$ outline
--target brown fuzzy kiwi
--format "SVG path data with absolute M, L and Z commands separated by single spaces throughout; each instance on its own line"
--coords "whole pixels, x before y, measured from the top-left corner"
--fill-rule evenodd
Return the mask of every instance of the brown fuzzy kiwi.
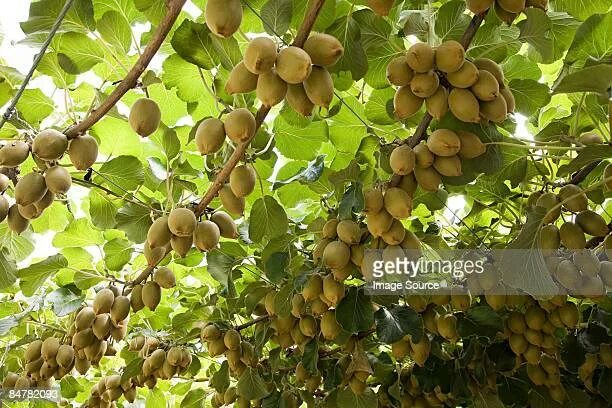
M 382 209 L 384 205 L 384 201 L 382 192 L 380 188 L 371 188 L 364 191 L 364 208 L 363 212 L 368 215 L 378 213 Z
M 277 49 L 276 45 L 272 39 L 265 37 L 257 37 L 249 42 L 245 50 L 243 62 L 246 68 L 252 73 L 258 75 L 269 71 L 274 67 L 277 57 Z
M 343 283 L 336 281 L 333 274 L 328 274 L 323 280 L 323 295 L 326 299 L 330 301 L 331 305 L 334 306 L 338 304 L 340 300 L 344 297 L 345 292 L 345 288 Z
M 225 85 L 225 90 L 229 95 L 251 92 L 257 88 L 258 75 L 254 74 L 247 69 L 242 60 L 241 62 L 234 66 Z
M 4 193 L 7 190 L 10 185 L 10 181 L 9 177 L 2 173 L 0 173 L 0 193 Z
M 234 193 L 233 193 L 229 184 L 225 184 L 219 191 L 219 197 L 222 204 L 225 209 L 230 213 L 236 215 L 243 215 L 245 206 L 245 201 L 244 197 L 236 197 Z
M 480 103 L 480 114 L 485 118 L 494 122 L 499 123 L 503 122 L 506 118 L 508 112 L 506 103 L 504 97 L 499 97 L 494 100 Z
M 134 131 L 142 137 L 147 137 L 154 133 L 159 127 L 161 120 L 161 110 L 156 102 L 147 98 L 140 98 L 132 106 L 128 120 L 130 125 Z
M 26 230 L 29 225 L 29 220 L 25 218 L 21 215 L 19 211 L 18 204 L 14 204 L 9 208 L 8 213 L 6 218 L 9 229 L 15 233 L 20 234 Z
M 181 237 L 172 235 L 170 242 L 171 247 L 174 252 L 182 258 L 186 256 L 193 244 L 193 237 L 191 236 Z
M 341 327 L 338 323 L 335 316 L 335 311 L 331 310 L 326 311 L 321 318 L 321 332 L 323 336 L 326 340 L 333 340 L 339 335 L 341 331 Z
M 130 299 L 126 296 L 116 296 L 110 311 L 110 315 L 113 322 L 117 324 L 125 319 L 129 315 L 130 305 Z
M 571 183 L 560 188 L 557 194 L 559 199 L 562 203 L 563 207 L 572 212 L 577 213 L 588 209 L 588 199 L 586 195 L 580 187 Z
M 400 220 L 395 219 L 392 224 L 390 228 L 387 232 L 383 233 L 381 237 L 388 245 L 400 245 L 404 239 L 406 234 L 406 230 Z
M 194 212 L 189 209 L 185 208 L 174 208 L 170 213 L 168 217 L 168 227 L 171 232 L 174 235 L 183 237 L 192 235 L 195 229 L 197 222 L 197 220 Z
M 72 183 L 71 177 L 69 172 L 65 168 L 61 166 L 54 166 L 45 170 L 45 182 L 48 190 L 55 194 L 66 194 L 70 188 Z
M 38 157 L 46 161 L 58 160 L 65 152 L 68 147 L 68 138 L 62 133 L 53 129 L 46 129 L 37 134 L 32 144 L 32 152 Z
M 416 73 L 410 83 L 411 91 L 417 96 L 421 98 L 427 98 L 433 95 L 437 91 L 440 84 L 438 75 L 432 70 L 425 73 Z
M 394 114 L 398 119 L 402 120 L 412 116 L 419 111 L 423 103 L 423 99 L 414 94 L 409 86 L 403 86 L 398 89 L 395 94 L 393 102 L 394 110 Z
M 496 79 L 500 87 L 503 88 L 505 83 L 505 79 L 504 74 L 501 68 L 497 63 L 490 59 L 486 58 L 478 58 L 473 61 L 474 65 L 480 70 L 484 70 L 490 72 Z
M 211 216 L 210 220 L 215 223 L 218 227 L 220 232 L 220 236 L 226 238 L 235 239 L 238 235 L 236 225 L 232 217 L 228 213 L 219 210 L 214 212 Z
M 325 248 L 323 255 L 323 264 L 329 268 L 338 269 L 342 268 L 346 266 L 350 260 L 350 250 L 348 245 L 341 241 L 331 241 Z
M 544 223 L 551 223 L 557 219 L 560 215 L 561 211 L 561 206 L 558 206 L 559 202 L 558 198 L 555 194 L 551 192 L 547 192 L 540 195 L 536 202 L 536 207 L 541 207 L 547 210 L 547 212 L 544 217 L 543 220 Z
M 237 331 L 233 329 L 228 329 L 224 335 L 223 340 L 225 347 L 230 350 L 237 350 L 240 346 L 241 340 L 240 333 Z
M 579 142 L 585 145 L 592 145 L 603 144 L 604 142 L 603 138 L 597 133 L 595 132 L 586 132 L 582 134 L 581 134 L 579 138 L 578 137 Z
M 389 158 L 389 163 L 391 168 L 395 174 L 401 175 L 405 175 L 410 173 L 414 170 L 415 164 L 415 154 L 412 148 L 407 145 L 403 144 L 395 148 L 392 152 Z
M 492 101 L 498 98 L 500 94 L 499 84 L 493 74 L 485 70 L 479 70 L 478 75 L 478 79 L 470 88 L 473 94 L 481 101 Z
M 584 210 L 577 214 L 575 221 L 582 229 L 585 233 L 597 237 L 605 237 L 610 231 L 603 217 L 595 212 L 591 210 Z
M 502 21 L 510 25 L 515 20 L 518 15 L 517 13 L 512 13 L 507 11 L 500 6 L 498 2 L 496 2 L 495 7 L 495 12 L 498 18 Z
M 205 22 L 209 29 L 216 35 L 224 38 L 231 37 L 238 29 L 241 23 L 243 14 L 240 0 L 207 0 L 205 8 Z
M 96 314 L 109 313 L 115 298 L 115 295 L 112 290 L 108 288 L 104 288 L 98 292 L 94 298 L 93 305 L 93 309 Z
M 515 99 L 510 89 L 506 88 L 502 88 L 501 90 L 500 88 L 500 94 L 506 102 L 507 110 L 508 113 L 511 113 L 515 111 L 516 105 Z
M 480 123 L 480 109 L 477 98 L 474 96 L 472 92 L 466 89 L 455 88 L 450 92 L 448 100 L 449 108 L 455 117 L 463 122 L 474 123 Z
M 255 118 L 251 112 L 244 108 L 238 108 L 229 113 L 225 118 L 224 127 L 226 135 L 235 143 L 244 143 L 250 140 L 255 135 L 256 127 L 256 123 Z
M 17 167 L 26 160 L 28 156 L 30 151 L 30 146 L 26 143 L 21 141 L 17 141 L 4 145 L 0 150 L 0 165 L 6 167 Z
M 299 114 L 303 116 L 311 116 L 314 106 L 311 100 L 309 99 L 303 86 L 303 84 L 290 84 L 287 89 L 286 100 L 290 107 Z
M 435 53 L 435 64 L 438 69 L 446 73 L 452 73 L 458 71 L 462 66 L 465 60 L 465 51 L 462 45 L 456 41 L 452 40 L 444 42 L 437 47 Z
M 457 130 L 456 133 L 459 137 L 461 147 L 458 153 L 459 157 L 463 159 L 472 159 L 480 156 L 485 153 L 487 149 L 485 144 L 481 141 L 479 137 L 473 133 L 467 131 Z
M 95 310 L 91 307 L 87 306 L 80 310 L 77 314 L 75 318 L 75 327 L 77 331 L 83 330 L 92 326 L 96 316 Z
M 433 166 L 437 172 L 444 176 L 451 177 L 456 177 L 462 175 L 461 162 L 458 156 L 453 156 L 447 157 L 437 156 L 434 161 Z
M 130 295 L 130 304 L 134 312 L 138 312 L 140 310 L 145 306 L 142 299 L 142 295 L 143 285 L 139 284 L 134 286 Z
M 484 12 L 490 8 L 495 2 L 495 0 L 466 0 L 466 4 L 468 9 L 473 13 L 476 14 L 480 14 Z
M 91 167 L 96 161 L 98 154 L 98 144 L 95 138 L 89 135 L 82 135 L 71 140 L 68 149 L 68 154 L 71 162 L 77 170 L 85 170 Z
M 334 94 L 333 81 L 327 69 L 323 67 L 313 66 L 312 70 L 307 78 L 303 83 L 304 89 L 309 99 L 314 105 L 328 108 L 333 99 Z
M 439 185 L 441 181 L 440 174 L 432 167 L 425 168 L 421 168 L 417 167 L 414 172 L 414 174 L 419 186 L 425 191 L 434 192 L 438 191 Z
M 387 66 L 386 71 L 386 76 L 389 83 L 393 85 L 400 86 L 408 86 L 415 75 L 413 70 L 409 66 L 407 62 L 406 57 L 402 55 L 392 59 Z
M 427 111 L 432 117 L 438 120 L 442 118 L 446 114 L 448 110 L 448 92 L 444 86 L 439 86 L 437 90 L 434 93 L 434 94 L 427 98 L 425 102 Z
M 312 62 L 308 53 L 301 48 L 293 46 L 289 46 L 281 50 L 278 54 L 276 61 L 276 71 L 279 77 L 288 84 L 296 84 L 304 82 L 311 72 L 312 68 Z
M 224 124 L 222 121 L 216 118 L 208 118 L 200 122 L 196 130 L 195 137 L 196 146 L 201 155 L 205 155 L 215 153 L 222 147 L 226 136 Z
M 55 359 L 57 353 L 60 346 L 60 340 L 54 337 L 47 337 L 43 342 L 41 348 L 41 355 L 45 361 Z
M 255 187 L 256 179 L 256 173 L 254 169 L 251 165 L 239 165 L 234 168 L 230 174 L 229 181 L 229 186 L 236 197 L 245 197 L 252 193 Z
M 194 243 L 197 248 L 202 251 L 207 251 L 211 250 L 215 248 L 219 242 L 220 236 L 220 231 L 218 226 L 213 221 L 205 220 L 198 223 L 196 228 L 193 234 L 194 238 Z
M 31 205 L 24 206 L 18 205 L 18 210 L 22 217 L 23 217 L 29 220 L 35 219 L 39 217 L 42 213 L 42 211 L 39 211 L 37 207 L 33 204 L 29 204 Z
M 411 196 L 413 196 L 418 186 L 418 184 L 413 173 L 410 174 L 402 177 L 398 185 L 397 186 L 405 191 Z M 432 165 L 433 163 L 433 155 L 432 157 Z
M 461 146 L 461 142 L 459 136 L 452 130 L 440 128 L 434 131 L 427 139 L 427 147 L 431 152 L 437 156 L 453 156 L 459 153 Z
M 416 161 L 416 166 L 423 168 L 429 167 L 433 164 L 435 156 L 428 147 L 427 142 L 422 142 L 413 148 L 414 152 Z
M 479 71 L 477 67 L 471 62 L 466 60 L 460 69 L 452 73 L 447 74 L 447 79 L 450 84 L 454 87 L 459 88 L 469 88 L 475 84 L 476 84 L 479 78 Z
M 161 216 L 155 220 L 149 228 L 147 235 L 147 241 L 151 248 L 155 248 L 162 247 L 168 244 L 172 236 L 172 233 L 169 228 L 168 223 L 168 216 Z
M 336 229 L 338 238 L 342 241 L 348 245 L 353 245 L 359 243 L 361 236 L 361 229 L 357 223 L 351 220 L 341 220 L 337 225 Z
M 344 50 L 343 46 L 337 38 L 331 35 L 323 33 L 312 33 L 305 42 L 303 48 L 309 55 L 313 65 L 324 66 L 331 66 L 336 64 L 343 54 Z
M 497 0 L 497 4 L 502 8 L 508 12 L 517 14 L 521 12 L 525 9 L 526 1 L 524 0 Z
M 43 341 L 39 339 L 37 339 L 28 344 L 28 346 L 26 349 L 24 356 L 26 362 L 31 362 L 36 360 L 41 357 L 41 351 L 43 343 Z
M 16 203 L 25 206 L 32 204 L 42 199 L 47 191 L 47 188 L 44 177 L 38 172 L 33 172 L 27 174 L 18 181 L 15 187 L 14 194 Z
M 97 315 L 93 323 L 92 328 L 93 333 L 97 338 L 98 340 L 102 340 L 106 338 L 110 333 L 111 328 L 112 324 L 110 314 L 108 313 L 103 313 Z
M 172 288 L 176 286 L 176 278 L 172 270 L 167 267 L 158 267 L 155 271 L 153 275 L 153 279 L 161 288 L 168 289 Z
M 399 219 L 403 219 L 409 217 L 412 211 L 412 199 L 406 191 L 397 187 L 393 187 L 386 190 L 384 197 L 384 203 L 386 211 L 394 218 Z
M 367 4 L 377 16 L 388 16 L 391 9 L 392 9 L 395 0 L 367 0 Z
M 142 294 L 142 298 L 143 304 L 149 308 L 150 310 L 154 311 L 158 305 L 161 299 L 161 288 L 157 283 L 153 281 L 149 281 L 143 285 Z
M 366 218 L 368 231 L 376 238 L 381 236 L 390 229 L 393 222 L 393 217 L 384 209 L 376 213 L 368 213 Z
M 10 205 L 8 201 L 5 197 L 4 195 L 0 195 L 0 222 L 2 222 L 7 216 L 9 211 Z
M 411 46 L 408 50 L 406 56 L 407 62 L 410 67 L 415 72 L 420 73 L 424 73 L 429 71 L 434 68 L 435 55 L 435 51 L 432 47 L 425 43 L 420 42 Z
M 561 225 L 561 227 L 559 231 L 561 243 L 568 249 L 572 250 L 583 249 L 586 245 L 586 239 L 583 231 L 580 226 L 572 222 L 566 222 Z
M 51 191 L 47 191 L 47 193 L 38 201 L 33 204 L 37 209 L 38 211 L 42 213 L 45 209 L 49 207 L 53 204 L 55 197 L 55 196 Z
M 271 107 L 276 105 L 283 101 L 287 92 L 287 84 L 277 73 L 274 69 L 258 76 L 256 92 L 257 97 L 262 103 L 265 106 Z

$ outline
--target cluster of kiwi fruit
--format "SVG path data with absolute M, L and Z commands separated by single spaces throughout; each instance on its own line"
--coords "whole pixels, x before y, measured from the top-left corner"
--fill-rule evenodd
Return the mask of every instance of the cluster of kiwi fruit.
M 243 340 L 239 331 L 233 328 L 226 328 L 214 323 L 210 323 L 203 326 L 201 330 L 201 340 L 206 343 L 208 352 L 211 357 L 216 357 L 224 354 L 227 360 L 231 375 L 235 378 L 239 378 L 247 367 L 255 367 L 259 363 L 259 359 L 254 347 L 250 342 Z
M 15 203 L 11 206 L 3 193 L 9 188 L 9 178 L 5 175 L 0 173 L 0 222 L 6 219 L 8 226 L 13 232 L 20 234 L 26 230 L 31 220 L 39 217 L 45 209 L 52 205 L 56 195 L 65 195 L 71 187 L 72 181 L 71 175 L 66 168 L 58 164 L 62 156 L 67 152 L 73 166 L 78 170 L 85 170 L 95 163 L 98 153 L 98 145 L 95 139 L 88 135 L 79 136 L 70 140 L 62 133 L 53 129 L 47 129 L 38 133 L 30 144 L 23 141 L 17 141 L 9 143 L 0 148 L 0 166 L 12 168 L 18 167 L 27 159 L 31 151 L 35 161 L 41 170 L 35 170 L 19 179 L 14 188 L 14 195 Z
M 425 43 L 417 43 L 411 46 L 406 53 L 391 60 L 387 67 L 387 78 L 390 83 L 399 87 L 394 98 L 394 110 L 396 118 L 403 120 L 417 113 L 425 101 L 428 113 L 434 118 L 439 119 L 450 110 L 455 117 L 463 122 L 480 123 L 485 119 L 498 123 L 504 121 L 508 113 L 514 111 L 515 101 L 511 91 L 507 88 L 501 68 L 493 60 L 482 58 L 470 61 L 465 58 L 465 50 L 460 43 L 452 40 L 444 42 L 435 48 Z
M 558 284 L 561 292 L 571 294 L 576 297 L 587 297 L 596 298 L 605 295 L 606 291 L 606 287 L 612 287 L 612 262 L 608 260 L 600 260 L 593 250 L 585 249 L 581 250 L 576 250 L 569 253 L 558 253 L 545 258 L 547 268 Z
M 214 408 L 219 408 L 225 405 L 230 406 L 242 407 L 243 406 L 250 406 L 250 401 L 246 401 L 244 402 L 238 401 L 239 397 L 235 386 L 230 386 L 223 392 L 215 391 L 210 401 L 210 405 Z
M 511 24 L 522 11 L 528 7 L 535 7 L 546 10 L 548 6 L 548 0 L 466 0 L 467 8 L 475 14 L 479 14 L 487 11 L 490 7 L 494 6 L 495 11 L 499 19 L 509 24 Z
M 412 361 L 419 366 L 423 367 L 430 354 L 431 348 L 431 343 L 429 337 L 426 335 L 422 335 L 418 342 L 414 341 L 410 335 L 408 335 L 396 342 L 392 343 L 392 354 L 396 360 L 400 361 L 409 356 Z
M 90 408 L 105 407 L 109 408 L 118 406 L 115 403 L 124 395 L 125 400 L 131 403 L 135 401 L 137 393 L 136 387 L 131 378 L 123 379 L 121 375 L 117 374 L 114 374 L 109 376 L 104 376 L 99 379 L 97 383 L 92 386 L 90 392 L 90 396 L 84 404 L 84 406 Z
M 146 306 L 149 310 L 154 311 L 161 301 L 161 289 L 169 289 L 176 286 L 176 278 L 174 272 L 167 267 L 163 266 L 164 267 L 157 267 L 152 276 L 152 279 L 143 283 L 138 284 L 132 287 L 130 295 L 130 304 L 133 311 L 137 312 Z
M 264 106 L 271 107 L 280 103 L 284 100 L 299 114 L 303 116 L 310 116 L 315 106 L 328 108 L 333 98 L 334 92 L 333 80 L 326 67 L 334 65 L 341 57 L 344 50 L 341 43 L 333 36 L 323 33 L 312 33 L 305 42 L 303 48 L 295 46 L 289 46 L 277 51 L 277 46 L 273 40 L 267 37 L 257 37 L 250 41 L 245 50 L 243 60 L 233 68 L 226 84 L 225 89 L 229 94 L 255 92 L 258 98 Z
M 401 389 L 402 391 L 400 397 L 400 407 L 405 408 L 416 407 L 431 408 L 447 406 L 451 405 L 451 394 L 442 392 L 441 388 L 437 385 L 430 391 L 425 391 L 419 383 L 418 377 L 413 374 L 414 368 L 414 364 L 401 368 L 400 377 Z

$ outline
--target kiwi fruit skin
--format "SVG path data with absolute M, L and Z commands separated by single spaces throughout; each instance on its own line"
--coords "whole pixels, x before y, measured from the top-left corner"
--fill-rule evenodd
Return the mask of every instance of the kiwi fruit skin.
M 246 68 L 253 74 L 261 74 L 269 71 L 274 67 L 277 57 L 277 49 L 274 41 L 266 37 L 257 37 L 250 41 L 245 50 L 243 62 Z
M 312 68 L 312 62 L 308 53 L 301 48 L 293 46 L 289 46 L 281 50 L 278 54 L 276 61 L 276 71 L 279 77 L 287 83 L 292 84 L 302 83 L 310 75 Z
M 20 234 L 26 230 L 29 225 L 29 220 L 23 217 L 20 213 L 18 208 L 18 204 L 14 204 L 9 208 L 8 213 L 6 218 L 8 227 L 16 234 Z
M 31 205 L 25 206 L 18 205 L 18 210 L 22 217 L 27 218 L 25 219 L 31 220 L 39 217 L 42 213 L 42 211 L 39 211 L 34 204 L 29 204 Z
M 437 91 L 440 84 L 438 75 L 433 70 L 425 73 L 416 73 L 410 83 L 411 89 L 415 95 L 421 98 L 427 98 L 433 95 Z
M 48 190 L 44 196 L 38 201 L 33 204 L 37 209 L 41 212 L 52 205 L 55 199 L 55 195 L 50 191 Z
M 210 220 L 218 226 L 221 236 L 225 238 L 234 239 L 238 236 L 238 234 L 235 223 L 230 215 L 223 211 L 215 211 L 211 216 Z
M 407 62 L 410 67 L 414 72 L 419 73 L 424 73 L 429 71 L 434 68 L 435 56 L 435 51 L 432 47 L 425 43 L 420 42 L 413 45 L 408 49 L 406 56 Z
M 216 118 L 207 118 L 200 122 L 196 130 L 195 139 L 196 146 L 200 154 L 204 155 L 216 153 L 220 150 L 224 143 L 226 134 L 225 133 L 224 123 L 220 120 Z
M 508 114 L 509 113 L 513 113 L 515 111 L 516 107 L 516 102 L 514 97 L 510 89 L 504 87 L 500 89 L 500 96 L 505 100 Z
M 77 170 L 85 170 L 91 167 L 96 161 L 98 154 L 98 144 L 95 138 L 89 135 L 82 135 L 71 140 L 68 149 L 68 154 L 71 162 Z
M 423 104 L 423 99 L 418 97 L 414 94 L 409 86 L 405 86 L 398 89 L 395 94 L 393 103 L 394 107 L 394 113 L 397 118 L 401 120 L 405 119 L 417 113 L 420 109 Z
M 4 145 L 0 150 L 0 165 L 11 168 L 18 166 L 26 160 L 29 154 L 30 150 L 30 146 L 26 143 L 22 141 L 17 141 Z
M 229 180 L 229 184 L 232 191 L 236 197 L 245 197 L 249 195 L 254 189 L 256 181 L 256 175 L 255 171 L 253 167 L 249 165 L 239 165 L 234 168 L 230 174 Z
M 207 220 L 199 222 L 193 234 L 194 239 L 194 243 L 197 248 L 202 251 L 208 251 L 214 249 L 217 245 L 219 241 L 220 237 L 220 231 L 218 226 L 214 222 Z
M 257 86 L 258 75 L 254 74 L 247 69 L 242 60 L 235 66 L 230 73 L 227 81 L 225 85 L 225 91 L 230 95 L 242 93 L 248 93 L 254 91 Z
M 181 237 L 172 235 L 170 242 L 172 250 L 182 258 L 184 258 L 191 248 L 193 244 L 193 236 Z
M 147 240 L 151 248 L 156 248 L 165 246 L 171 240 L 172 234 L 168 226 L 168 216 L 163 216 L 154 220 L 152 224 L 149 228 L 147 235 Z
M 568 249 L 573 250 L 580 249 L 584 249 L 586 245 L 586 239 L 583 231 L 580 226 L 572 222 L 566 222 L 561 225 L 561 227 L 559 231 L 561 243 Z
M 258 76 L 256 92 L 257 97 L 262 103 L 265 106 L 271 107 L 276 105 L 283 101 L 287 92 L 287 83 L 282 79 L 280 77 L 274 69 Z
M 519 13 L 525 9 L 525 0 L 497 0 L 497 4 L 506 11 L 510 13 L 515 13 L 515 14 Z
M 439 185 L 441 182 L 441 177 L 439 173 L 432 167 L 424 168 L 416 167 L 414 173 L 416 179 L 419 186 L 424 190 L 430 192 L 434 192 L 438 191 Z
M 598 134 L 594 132 L 586 132 L 582 134 L 581 134 L 579 138 L 578 137 L 579 142 L 585 145 L 592 145 L 603 144 L 604 142 L 603 138 Z
M 47 188 L 44 177 L 39 173 L 33 172 L 27 174 L 18 181 L 15 187 L 14 194 L 16 203 L 23 206 L 27 206 L 36 202 L 43 198 L 47 191 Z
M 602 216 L 591 210 L 584 210 L 579 213 L 576 217 L 576 222 L 582 229 L 586 233 L 592 236 L 599 237 L 605 237 L 610 231 Z
M 427 112 L 435 119 L 440 120 L 448 111 L 448 93 L 447 89 L 443 86 L 439 86 L 437 90 L 429 97 L 425 100 Z
M 46 129 L 37 134 L 32 144 L 32 152 L 38 157 L 44 160 L 50 161 L 53 160 L 58 160 L 65 152 L 68 146 L 68 138 L 62 133 L 53 129 Z
M 414 169 L 415 163 L 415 154 L 412 148 L 407 145 L 402 145 L 395 148 L 392 152 L 389 159 L 390 165 L 393 170 L 395 174 L 404 175 L 411 173 Z
M 176 286 L 176 279 L 174 273 L 169 268 L 165 267 L 160 267 L 155 270 L 153 275 L 153 279 L 161 288 L 168 289 L 172 288 Z
M 563 206 L 570 211 L 577 213 L 588 209 L 588 199 L 586 195 L 580 187 L 571 183 L 560 188 L 557 194 Z
M 480 105 L 480 112 L 483 117 L 496 123 L 501 123 L 506 119 L 508 110 L 504 97 L 499 97 L 491 101 L 481 102 Z
M 105 288 L 96 293 L 94 298 L 93 305 L 94 312 L 97 314 L 109 313 L 115 298 L 114 294 L 109 288 Z
M 485 144 L 481 141 L 479 137 L 473 133 L 466 131 L 459 130 L 455 132 L 459 137 L 461 146 L 458 154 L 461 159 L 472 159 L 480 156 L 485 153 L 487 149 Z
M 367 214 L 367 227 L 369 232 L 375 237 L 379 237 L 390 229 L 393 222 L 393 218 L 386 210 L 382 210 L 376 213 Z
M 490 59 L 486 58 L 478 58 L 473 61 L 474 65 L 480 70 L 485 70 L 492 74 L 496 79 L 500 87 L 503 88 L 505 83 L 505 79 L 504 74 L 500 66 L 494 61 Z
M 495 0 L 466 0 L 467 7 L 472 13 L 476 14 L 480 14 L 484 12 L 490 8 L 495 2 Z
M 304 89 L 309 99 L 314 105 L 328 108 L 333 99 L 334 93 L 333 82 L 332 78 L 327 69 L 323 67 L 313 66 L 307 79 L 303 83 Z
M 46 170 L 45 175 L 45 182 L 48 190 L 55 194 L 66 194 L 70 188 L 72 183 L 70 174 L 64 167 L 60 166 L 54 166 Z
M 441 71 L 447 73 L 452 73 L 458 71 L 465 61 L 465 51 L 462 45 L 456 41 L 452 40 L 444 42 L 437 47 L 435 53 L 435 66 Z
M 299 114 L 305 117 L 311 116 L 314 108 L 314 104 L 310 100 L 302 84 L 294 84 L 296 85 L 289 84 L 287 90 L 286 97 L 286 101 L 291 108 Z
M 1 173 L 0 174 L 0 193 L 4 193 L 8 188 L 10 185 L 10 180 L 5 174 Z
M 5 197 L 4 195 L 0 195 L 0 222 L 4 221 L 5 220 L 8 214 L 10 206 L 8 201 Z
M 225 38 L 232 36 L 238 29 L 241 23 L 243 14 L 241 4 L 239 0 L 207 0 L 205 8 L 205 22 L 209 29 L 217 36 Z
M 392 217 L 398 219 L 403 219 L 409 217 L 412 211 L 412 199 L 406 191 L 396 187 L 392 187 L 385 192 L 384 201 L 385 208 Z
M 498 18 L 502 21 L 510 25 L 516 18 L 518 14 L 509 12 L 500 6 L 498 2 L 496 2 L 495 7 L 495 12 Z
M 477 82 L 479 78 L 479 71 L 477 67 L 471 62 L 466 60 L 463 64 L 460 69 L 452 73 L 447 74 L 447 79 L 450 84 L 454 87 L 459 88 L 469 88 Z
M 186 208 L 174 208 L 170 213 L 168 217 L 168 227 L 173 235 L 184 237 L 192 235 L 195 229 L 197 222 L 194 212 Z
M 408 64 L 405 56 L 400 56 L 392 59 L 387 66 L 386 71 L 386 75 L 387 79 L 392 85 L 401 86 L 405 86 L 409 85 L 415 74 Z
M 122 321 L 128 316 L 130 308 L 130 301 L 128 297 L 124 296 L 116 296 L 110 311 L 111 318 L 114 323 L 117 324 Z
M 309 55 L 313 65 L 324 66 L 334 66 L 344 53 L 344 48 L 338 39 L 331 35 L 323 33 L 312 33 L 305 42 L 303 48 Z
M 484 101 L 492 101 L 499 97 L 499 84 L 494 76 L 489 72 L 485 70 L 479 70 L 478 75 L 478 80 L 469 88 L 472 92 L 479 100 Z
M 480 123 L 480 109 L 478 101 L 471 91 L 465 89 L 455 88 L 451 90 L 448 99 L 449 109 L 456 118 L 464 122 L 473 123 Z
M 560 216 L 561 210 L 561 206 L 557 206 L 559 202 L 557 196 L 553 193 L 550 192 L 541 194 L 537 199 L 536 204 L 537 207 L 541 207 L 547 210 L 547 211 L 543 219 L 543 223 L 550 223 L 556 220 Z
M 372 188 L 364 191 L 364 213 L 368 215 L 378 213 L 382 209 L 384 205 L 384 201 L 382 192 L 380 188 Z
M 344 242 L 338 241 L 331 241 L 325 248 L 323 255 L 323 262 L 327 267 L 335 269 L 339 269 L 345 267 L 350 260 L 350 250 L 348 246 Z
M 142 300 L 144 305 L 148 307 L 152 311 L 154 311 L 160 302 L 161 298 L 161 288 L 157 283 L 153 281 L 149 281 L 143 285 L 142 294 Z
M 456 177 L 462 175 L 461 162 L 458 156 L 449 156 L 445 157 L 441 156 L 437 156 L 434 161 L 433 166 L 437 172 L 444 176 L 449 177 Z
M 245 203 L 245 199 L 241 197 L 238 197 L 233 193 L 229 184 L 225 184 L 219 191 L 219 197 L 224 208 L 230 213 L 236 215 L 241 215 L 244 213 Z
M 427 139 L 427 147 L 431 152 L 437 156 L 453 156 L 459 153 L 461 146 L 461 142 L 459 136 L 452 130 L 440 128 L 434 131 Z
M 134 103 L 131 109 L 128 120 L 130 125 L 134 131 L 142 137 L 147 137 L 154 133 L 158 128 L 161 122 L 161 111 L 157 103 L 151 99 L 147 98 L 141 98 Z
M 244 108 L 238 108 L 229 113 L 225 118 L 224 127 L 226 135 L 235 143 L 245 143 L 252 139 L 255 134 L 257 125 L 256 124 L 255 118 L 251 112 Z

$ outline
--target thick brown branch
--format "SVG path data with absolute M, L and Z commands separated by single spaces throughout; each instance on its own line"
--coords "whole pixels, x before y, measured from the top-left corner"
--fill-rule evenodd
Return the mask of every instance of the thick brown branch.
M 602 162 L 600 161 L 596 161 L 587 165 L 574 174 L 569 182 L 569 184 L 578 184 L 585 180 L 588 175 Z
M 135 64 L 125 77 L 106 100 L 89 114 L 84 120 L 68 129 L 65 133 L 68 138 L 73 138 L 85 132 L 105 116 L 118 102 L 125 94 L 137 84 L 138 79 L 146 69 L 164 41 L 177 18 L 186 0 L 167 0 L 167 12 L 163 19 L 160 23 L 147 46 Z

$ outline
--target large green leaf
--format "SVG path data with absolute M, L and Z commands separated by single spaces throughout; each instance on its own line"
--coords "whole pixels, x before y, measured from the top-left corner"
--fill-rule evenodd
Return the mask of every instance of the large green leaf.
M 283 36 L 290 26 L 293 12 L 293 4 L 292 0 L 268 0 L 261 9 L 260 15 L 264 29 L 271 35 Z
M 253 205 L 249 219 L 249 237 L 256 242 L 261 242 L 264 238 L 271 239 L 287 233 L 288 221 L 285 211 L 281 205 L 271 196 L 264 196 L 256 201 Z
M 98 171 L 95 180 L 101 184 L 105 185 L 112 190 L 120 192 L 131 191 L 141 186 L 144 181 L 144 174 L 142 162 L 133 156 L 119 156 L 103 164 Z
M 348 289 L 346 295 L 336 307 L 336 319 L 343 329 L 350 333 L 356 333 L 366 331 L 370 329 L 374 322 L 374 313 L 371 300 L 367 297 L 362 288 L 352 287 Z
M 603 94 L 612 86 L 612 65 L 604 64 L 597 65 L 586 67 L 562 78 L 553 91 L 556 93 L 593 92 Z
M 248 400 L 255 400 L 265 398 L 269 393 L 265 383 L 255 368 L 247 367 L 240 377 L 236 386 L 236 390 L 238 395 L 247 399 Z
M 134 204 L 128 203 L 119 209 L 116 218 L 117 223 L 116 228 L 125 231 L 129 240 L 136 243 L 141 243 L 145 241 L 149 227 L 152 223 L 150 211 L 148 208 Z
M 196 23 L 186 18 L 175 31 L 172 38 L 171 43 L 174 49 L 183 59 L 204 69 L 210 69 L 217 65 L 220 60 L 214 51 L 213 42 L 210 36 L 211 32 L 205 24 L 200 23 Z
M 596 14 L 589 17 L 577 30 L 573 41 L 570 46 L 565 58 L 565 63 L 579 67 L 584 66 L 585 62 L 592 59 L 600 61 L 612 56 L 612 38 L 608 35 L 609 31 L 612 26 L 612 13 L 605 14 Z
M 66 258 L 62 254 L 57 254 L 37 263 L 31 265 L 18 271 L 17 276 L 19 279 L 19 284 L 22 291 L 25 296 L 32 296 L 44 283 L 49 277 L 68 265 Z
M 5 289 L 13 285 L 16 281 L 16 277 L 17 269 L 15 261 L 8 257 L 6 250 L 0 250 L 0 290 Z
M 28 34 L 40 32 L 48 32 L 56 20 L 65 3 L 65 0 L 44 0 L 30 3 L 29 16 L 27 21 L 20 23 L 21 28 L 24 33 Z M 86 32 L 95 28 L 92 0 L 75 0 L 71 8 L 62 22 L 63 29 L 70 31 L 79 31 Z
M 125 239 L 116 238 L 105 243 L 104 247 L 105 259 L 104 257 L 105 263 L 108 269 L 116 271 L 121 270 L 125 264 L 129 262 L 131 258 L 133 250 L 131 243 Z
M 87 218 L 82 218 L 72 221 L 65 230 L 59 233 L 54 237 L 52 242 L 54 246 L 58 248 L 73 247 L 84 247 L 96 245 L 103 243 L 103 238 L 102 234 L 99 230 L 95 229 Z
M 376 325 L 376 332 L 379 340 L 384 343 L 391 344 L 400 340 L 407 335 L 410 335 L 413 340 L 418 343 L 423 333 L 423 323 L 420 315 L 413 309 L 407 306 L 398 306 L 388 308 L 382 307 L 374 314 Z

